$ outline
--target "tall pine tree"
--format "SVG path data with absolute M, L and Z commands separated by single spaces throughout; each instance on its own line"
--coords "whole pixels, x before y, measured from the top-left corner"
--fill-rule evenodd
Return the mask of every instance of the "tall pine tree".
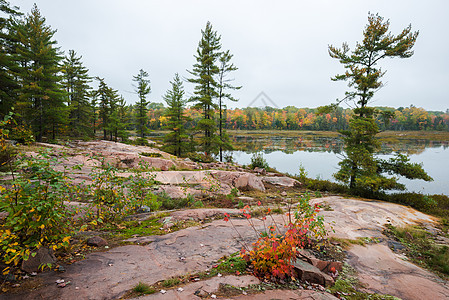
M 91 79 L 88 74 L 88 69 L 84 67 L 81 61 L 81 56 L 77 57 L 74 50 L 69 50 L 68 54 L 65 58 L 63 64 L 63 84 L 66 90 L 66 101 L 69 112 L 69 119 L 70 135 L 81 137 L 79 136 L 93 135 L 90 126 L 90 120 L 92 113 L 92 108 L 89 99 L 91 86 L 89 85 Z
M 214 101 L 218 96 L 218 84 L 215 78 L 219 72 L 219 68 L 216 61 L 219 59 L 221 46 L 220 41 L 221 37 L 213 30 L 210 22 L 207 22 L 205 30 L 202 30 L 202 36 L 197 49 L 197 55 L 195 55 L 196 62 L 193 67 L 193 71 L 189 71 L 194 77 L 187 80 L 195 85 L 194 90 L 194 94 L 189 100 L 194 103 L 194 108 L 202 110 L 203 117 L 198 123 L 195 130 L 200 132 L 204 132 L 204 136 L 200 139 L 199 143 L 202 150 L 206 155 L 217 154 L 219 151 L 220 140 L 217 134 L 217 127 L 214 118 L 214 109 L 218 108 Z
M 168 106 L 164 115 L 168 118 L 166 129 L 171 131 L 164 136 L 164 150 L 177 156 L 181 156 L 190 150 L 189 137 L 186 131 L 185 125 L 188 120 L 184 113 L 185 106 L 187 101 L 184 97 L 184 91 L 183 86 L 178 74 L 176 73 L 173 81 L 171 83 L 171 89 L 167 91 L 164 99 Z
M 67 111 L 64 103 L 65 97 L 65 93 L 61 85 L 60 64 L 62 57 L 59 48 L 55 46 L 56 42 L 53 38 L 55 31 L 49 26 L 45 24 L 45 19 L 40 13 L 36 5 L 34 5 L 30 14 L 26 17 L 24 21 L 18 21 L 15 25 L 15 32 L 17 35 L 18 44 L 17 49 L 18 59 L 21 67 L 18 75 L 21 86 L 18 93 L 19 104 L 18 104 L 19 112 L 31 126 L 37 141 L 41 141 L 44 136 L 50 137 L 55 140 L 57 133 L 63 130 L 63 125 L 67 124 Z
M 120 95 L 112 104 L 111 111 L 108 128 L 111 133 L 114 137 L 113 139 L 116 143 L 119 137 L 122 141 L 126 140 L 128 136 L 125 130 L 126 126 L 127 108 L 125 99 Z M 111 138 L 112 141 L 112 135 Z
M 11 18 L 20 14 L 15 7 L 11 7 L 9 3 L 4 0 L 0 0 L 0 11 L 2 15 L 0 15 L 0 120 L 11 111 L 15 101 L 16 96 L 15 91 L 18 87 L 18 85 L 14 77 L 14 73 L 17 72 L 18 65 L 15 59 L 15 54 L 16 42 L 14 38 L 12 22 Z
M 148 114 L 147 116 L 149 102 L 146 98 L 151 91 L 150 80 L 145 79 L 149 77 L 148 73 L 141 69 L 138 75 L 133 77 L 133 81 L 135 81 L 137 85 L 135 87 L 137 93 L 139 97 L 139 101 L 136 104 L 137 115 L 136 116 L 136 126 L 138 134 L 141 139 L 144 139 L 146 134 L 148 133 L 147 122 L 148 124 Z
M 117 120 L 117 112 L 116 114 L 117 105 L 118 99 L 119 101 L 118 91 L 113 89 L 106 84 L 103 78 L 99 78 L 95 78 L 99 81 L 99 86 L 95 93 L 95 97 L 98 102 L 98 110 L 99 122 L 101 122 L 101 127 L 103 131 L 103 140 L 108 138 L 111 140 L 113 139 L 113 135 L 118 131 L 116 123 L 114 124 Z

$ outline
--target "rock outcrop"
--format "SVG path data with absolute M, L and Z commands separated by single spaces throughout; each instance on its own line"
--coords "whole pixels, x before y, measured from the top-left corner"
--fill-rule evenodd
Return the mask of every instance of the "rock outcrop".
M 333 285 L 334 281 L 332 277 L 311 264 L 308 263 L 298 258 L 293 264 L 295 274 L 296 272 L 296 276 L 299 280 L 306 281 L 312 283 L 319 284 L 326 287 Z
M 273 185 L 284 187 L 292 187 L 299 186 L 302 184 L 297 180 L 289 177 L 283 176 L 284 177 L 274 176 L 264 176 L 266 177 L 262 177 L 263 182 L 269 183 Z
M 252 190 L 265 191 L 265 188 L 260 178 L 255 175 L 251 173 L 239 172 L 227 171 L 213 170 L 209 172 L 212 176 L 220 182 L 226 183 L 228 185 L 236 188 L 240 190 Z
M 29 260 L 23 260 L 21 265 L 21 269 L 26 272 L 29 273 L 37 272 L 40 270 L 41 266 L 44 266 L 48 264 L 53 265 L 56 263 L 56 259 L 53 253 L 53 251 L 47 248 L 43 247 L 41 247 L 35 252 L 35 256 L 30 255 L 28 259 Z

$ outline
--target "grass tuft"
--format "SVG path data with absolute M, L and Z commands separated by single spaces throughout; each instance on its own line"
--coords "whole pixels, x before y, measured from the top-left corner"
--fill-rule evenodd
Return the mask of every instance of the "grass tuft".
M 140 295 L 149 294 L 153 294 L 157 292 L 157 290 L 153 287 L 147 284 L 140 282 L 133 288 L 133 290 L 134 292 Z

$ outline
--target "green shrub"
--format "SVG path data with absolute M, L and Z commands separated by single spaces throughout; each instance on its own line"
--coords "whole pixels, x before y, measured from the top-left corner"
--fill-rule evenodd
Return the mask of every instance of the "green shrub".
M 0 121 L 0 170 L 6 170 L 8 169 L 8 165 L 12 160 L 15 155 L 15 149 L 5 140 L 9 138 L 10 130 L 6 128 L 10 125 L 13 120 L 12 118 L 13 114 L 14 113 L 9 113 L 9 114 L 5 116 L 3 120 Z
M 159 201 L 161 202 L 161 208 L 164 209 L 169 210 L 183 208 L 191 206 L 191 199 L 190 197 L 184 198 L 173 198 L 169 197 L 166 193 L 162 193 L 157 196 Z
M 29 145 L 35 142 L 35 139 L 32 132 L 31 128 L 28 126 L 20 125 L 16 125 L 18 126 L 13 127 L 10 131 L 9 139 L 14 140 L 21 144 Z
M 118 221 L 124 217 L 127 213 L 133 209 L 133 203 L 130 203 L 130 198 L 125 194 L 122 179 L 117 176 L 117 169 L 114 167 L 103 161 L 101 167 L 94 168 L 91 173 L 92 183 L 87 187 L 88 194 L 97 209 L 95 221 L 94 219 L 91 225 L 96 225 L 100 223 L 112 221 Z
M 335 193 L 348 193 L 348 190 L 346 186 L 341 184 L 335 183 L 328 180 L 314 179 L 309 179 L 305 180 L 305 187 L 311 190 L 318 191 L 325 191 Z
M 9 165 L 13 160 L 17 153 L 16 148 L 7 143 L 5 143 L 2 147 L 0 144 L 1 149 L 0 150 L 0 171 L 8 171 L 9 169 Z
M 195 162 L 205 163 L 209 163 L 214 161 L 214 160 L 210 155 L 206 155 L 202 153 L 192 152 L 190 152 L 186 154 L 186 157 L 190 159 Z
M 155 152 L 141 152 L 140 155 L 148 157 L 161 157 L 163 156 L 159 153 Z
M 153 287 L 147 284 L 140 282 L 139 283 L 139 284 L 134 287 L 133 290 L 136 293 L 140 295 L 147 294 L 152 294 L 156 293 L 156 289 Z
M 237 272 L 241 273 L 245 272 L 247 267 L 247 262 L 238 254 L 240 253 L 234 253 L 230 255 L 230 256 L 222 258 L 216 269 L 219 272 L 225 274 L 232 274 Z
M 179 278 L 173 277 L 175 278 L 170 278 L 165 280 L 161 283 L 163 287 L 168 288 L 178 285 L 181 281 Z
M 256 153 L 255 152 L 251 158 L 250 168 L 253 169 L 257 167 L 260 168 L 268 169 L 269 167 L 269 166 L 262 153 L 260 152 Z
M 419 210 L 425 210 L 423 211 L 429 210 L 438 206 L 437 201 L 431 196 L 415 193 L 409 192 L 411 193 L 398 193 L 387 195 L 384 200 L 401 204 L 408 205 Z
M 61 172 L 55 170 L 51 167 L 57 163 L 56 159 L 51 157 L 48 151 L 41 153 L 37 156 L 30 159 L 23 156 L 18 157 L 15 163 L 16 169 L 20 167 L 27 172 L 15 175 L 9 187 L 0 186 L 0 211 L 7 212 L 8 216 L 0 228 L 0 249 L 2 261 L 8 265 L 16 266 L 23 260 L 27 260 L 30 255 L 34 255 L 35 251 L 41 247 L 47 247 L 55 250 L 69 245 L 71 221 L 71 214 L 64 205 L 64 201 L 68 200 L 71 184 Z
M 150 146 L 150 145 L 147 139 L 145 138 L 144 138 L 139 137 L 134 140 L 133 144 L 143 146 Z
M 154 175 L 149 177 L 138 171 L 141 169 L 141 168 L 145 169 L 146 168 L 141 166 L 139 170 L 135 170 L 133 175 L 130 176 L 124 186 L 128 189 L 127 195 L 130 201 L 130 205 L 137 209 L 141 208 L 144 205 L 149 207 L 153 211 L 159 210 L 161 204 L 158 200 L 156 195 L 151 192 L 151 188 L 155 185 Z

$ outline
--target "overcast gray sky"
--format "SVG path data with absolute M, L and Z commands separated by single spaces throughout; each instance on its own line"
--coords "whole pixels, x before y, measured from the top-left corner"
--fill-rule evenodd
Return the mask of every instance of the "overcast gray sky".
M 339 46 L 346 41 L 352 47 L 362 39 L 362 32 L 367 22 L 368 12 L 377 13 L 391 21 L 390 29 L 395 35 L 411 23 L 412 29 L 421 31 L 415 46 L 415 54 L 412 58 L 387 60 L 380 63 L 387 72 L 384 78 L 385 87 L 374 96 L 374 105 L 399 107 L 413 105 L 430 110 L 446 110 L 449 106 L 448 96 L 449 76 L 449 17 L 449 0 L 398 0 L 372 1 L 352 0 L 266 1 L 158 0 L 78 0 L 74 1 L 54 0 L 10 0 L 11 4 L 19 6 L 21 11 L 28 13 L 35 1 L 50 26 L 57 31 L 55 38 L 63 51 L 72 49 L 83 56 L 83 62 L 90 71 L 90 75 L 104 77 L 107 83 L 121 93 L 130 104 L 138 99 L 133 93 L 132 77 L 142 68 L 150 74 L 152 92 L 149 100 L 160 103 L 176 71 L 185 78 L 195 61 L 193 56 L 207 21 L 211 22 L 215 30 L 221 35 L 223 49 L 229 49 L 234 55 L 233 63 L 240 69 L 233 74 L 234 83 L 244 87 L 234 94 L 240 101 L 229 106 L 247 107 L 261 91 L 265 92 L 279 108 L 291 105 L 299 107 L 315 107 L 328 104 L 343 96 L 347 86 L 342 82 L 331 82 L 330 77 L 344 70 L 338 61 L 329 57 L 327 49 L 329 44 Z M 188 94 L 192 92 L 193 86 L 186 82 L 185 87 Z

